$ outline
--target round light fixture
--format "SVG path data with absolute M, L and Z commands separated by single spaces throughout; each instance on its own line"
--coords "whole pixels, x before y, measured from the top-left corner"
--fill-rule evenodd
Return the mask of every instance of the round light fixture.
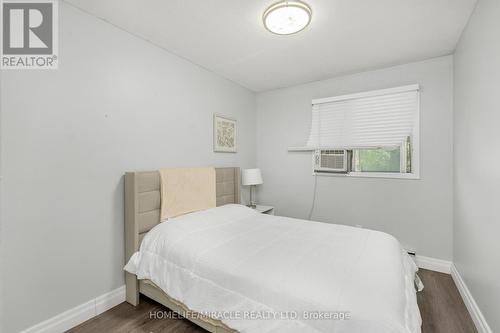
M 263 15 L 263 21 L 265 26 L 270 32 L 281 35 L 293 34 L 302 30 L 310 23 L 312 15 L 312 10 L 308 5 L 300 1 L 281 1 L 272 5 L 267 9 L 265 11 Z

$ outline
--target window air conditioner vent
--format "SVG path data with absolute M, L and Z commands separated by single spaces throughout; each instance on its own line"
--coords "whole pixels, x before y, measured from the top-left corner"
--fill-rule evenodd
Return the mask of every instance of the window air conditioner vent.
M 347 173 L 348 169 L 348 152 L 345 150 L 316 150 L 314 156 L 314 171 L 317 172 Z

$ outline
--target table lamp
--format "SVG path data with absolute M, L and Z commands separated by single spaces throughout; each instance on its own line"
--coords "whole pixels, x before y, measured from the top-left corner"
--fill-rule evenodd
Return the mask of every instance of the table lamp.
M 252 208 L 256 208 L 256 203 L 253 199 L 253 191 L 255 186 L 261 184 L 263 184 L 263 181 L 260 169 L 256 168 L 252 169 L 244 169 L 242 173 L 242 185 L 245 186 L 250 186 L 250 202 L 247 206 Z

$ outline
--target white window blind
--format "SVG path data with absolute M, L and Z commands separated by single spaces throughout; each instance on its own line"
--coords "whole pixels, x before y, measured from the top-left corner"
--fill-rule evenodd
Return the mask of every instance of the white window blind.
M 405 143 L 408 136 L 412 137 L 418 128 L 419 106 L 419 100 L 418 85 L 403 87 L 317 100 L 313 100 L 312 115 L 312 122 L 310 134 L 307 144 L 307 148 L 318 149 L 346 149 L 392 147 L 399 147 Z

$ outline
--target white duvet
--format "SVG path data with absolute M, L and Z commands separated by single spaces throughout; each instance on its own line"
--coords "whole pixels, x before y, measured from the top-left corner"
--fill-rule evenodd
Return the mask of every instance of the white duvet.
M 261 214 L 241 205 L 227 205 L 174 218 L 155 226 L 145 237 L 138 252 L 133 255 L 125 269 L 143 279 L 151 280 L 171 297 L 181 302 L 194 311 L 212 315 L 239 332 L 259 333 L 274 332 L 292 333 L 298 332 L 373 333 L 419 333 L 421 321 L 413 281 L 417 268 L 395 238 L 385 233 L 350 227 Z

